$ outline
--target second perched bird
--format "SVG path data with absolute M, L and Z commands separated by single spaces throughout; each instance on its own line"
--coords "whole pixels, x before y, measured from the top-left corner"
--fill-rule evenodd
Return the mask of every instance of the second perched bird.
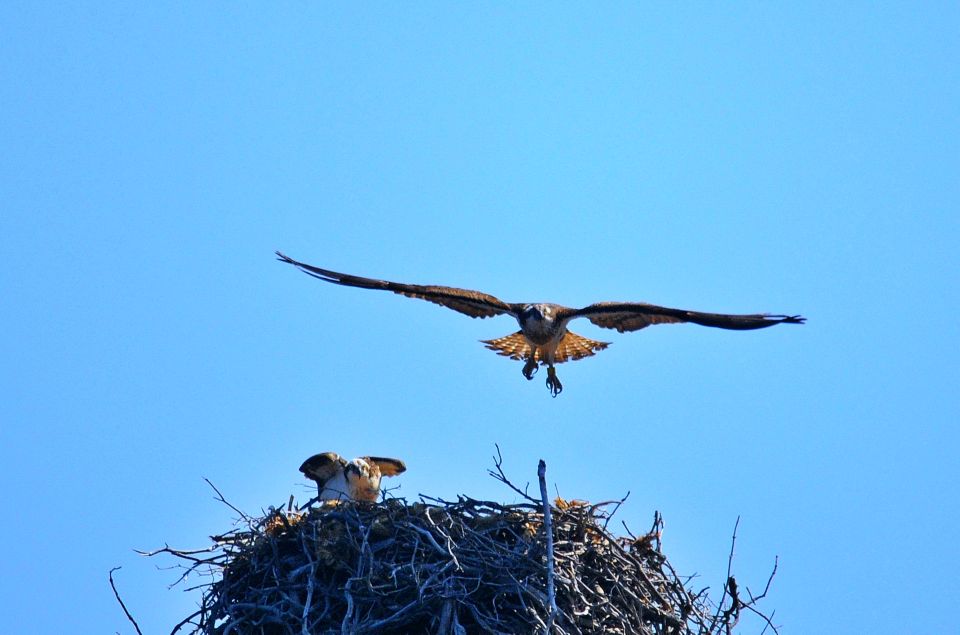
M 413 298 L 424 299 L 475 318 L 484 318 L 504 314 L 513 316 L 519 324 L 520 331 L 500 338 L 481 341 L 491 350 L 515 360 L 526 360 L 522 372 L 528 380 L 533 378 L 539 363 L 547 366 L 546 386 L 554 397 L 563 390 L 556 373 L 554 364 L 591 356 L 610 344 L 592 340 L 567 330 L 567 324 L 575 318 L 585 318 L 597 326 L 614 329 L 619 332 L 634 331 L 656 324 L 689 322 L 705 326 L 737 330 L 752 330 L 783 323 L 802 324 L 806 319 L 797 315 L 756 314 L 738 315 L 707 313 L 663 307 L 645 303 L 601 302 L 577 309 L 549 303 L 507 303 L 491 295 L 482 292 L 443 286 L 406 284 L 362 277 L 330 271 L 297 261 L 277 251 L 277 259 L 295 266 L 309 275 L 331 283 L 361 288 L 385 290 Z
M 394 476 L 404 472 L 406 467 L 403 461 L 396 459 L 370 456 L 356 458 L 349 462 L 333 452 L 326 452 L 309 457 L 300 467 L 300 471 L 308 478 L 315 481 L 318 487 L 318 497 L 321 501 L 332 500 L 351 499 L 356 501 L 375 502 L 379 493 L 382 476 Z

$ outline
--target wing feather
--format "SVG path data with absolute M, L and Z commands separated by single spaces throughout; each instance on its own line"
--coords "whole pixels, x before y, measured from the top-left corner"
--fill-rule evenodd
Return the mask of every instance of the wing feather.
M 368 456 L 363 458 L 368 461 L 375 464 L 379 467 L 382 476 L 391 477 L 402 473 L 406 471 L 405 463 L 401 460 L 392 458 Z
M 327 270 L 294 260 L 279 251 L 275 253 L 280 261 L 291 264 L 307 274 L 319 279 L 336 284 L 361 288 L 390 291 L 407 297 L 421 299 L 443 306 L 472 317 L 484 318 L 504 314 L 517 315 L 520 307 L 506 303 L 492 295 L 477 291 L 436 285 L 415 285 L 361 277 Z
M 311 456 L 302 463 L 300 470 L 306 477 L 316 481 L 322 490 L 324 483 L 339 475 L 347 465 L 347 461 L 334 452 L 326 452 Z
M 708 313 L 669 308 L 645 303 L 600 302 L 572 312 L 571 319 L 582 317 L 589 319 L 592 323 L 603 328 L 615 329 L 619 332 L 636 331 L 651 325 L 671 323 L 684 323 L 688 322 L 712 327 L 737 330 L 747 330 L 763 328 L 782 323 L 802 324 L 806 321 L 804 317 L 772 314 L 750 314 L 740 315 Z

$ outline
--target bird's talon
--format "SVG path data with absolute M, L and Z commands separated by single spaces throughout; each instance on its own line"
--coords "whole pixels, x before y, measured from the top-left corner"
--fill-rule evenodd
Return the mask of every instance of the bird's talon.
M 546 382 L 549 391 L 554 398 L 563 390 L 562 384 L 557 377 L 555 369 L 551 366 L 548 370 L 548 376 Z
M 528 362 L 524 367 L 522 371 L 524 377 L 528 380 L 532 380 L 534 376 L 539 369 L 539 367 L 536 362 Z

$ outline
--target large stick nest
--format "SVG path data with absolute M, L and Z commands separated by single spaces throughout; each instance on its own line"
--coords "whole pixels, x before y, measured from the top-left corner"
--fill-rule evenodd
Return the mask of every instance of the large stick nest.
M 321 505 L 305 511 L 273 510 L 262 518 L 245 517 L 246 526 L 214 538 L 215 546 L 198 551 L 158 550 L 189 561 L 184 577 L 196 572 L 209 574 L 198 611 L 173 628 L 203 635 L 312 635 L 324 633 L 441 634 L 506 633 L 546 633 L 550 610 L 546 580 L 547 562 L 542 507 L 533 502 L 507 505 L 461 497 L 455 503 L 426 498 L 412 505 L 396 498 L 381 504 L 347 502 Z M 730 633 L 743 607 L 752 609 L 753 601 L 741 602 L 731 577 L 718 605 L 711 605 L 705 590 L 695 593 L 686 587 L 660 550 L 661 519 L 656 515 L 651 532 L 641 536 L 617 537 L 607 531 L 606 504 L 594 505 L 557 499 L 551 507 L 554 543 L 556 602 L 553 633 L 706 634 Z

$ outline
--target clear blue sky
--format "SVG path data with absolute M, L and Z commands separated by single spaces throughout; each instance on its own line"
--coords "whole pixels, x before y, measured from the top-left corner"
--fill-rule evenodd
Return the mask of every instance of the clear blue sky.
M 231 526 L 232 512 L 213 500 L 204 476 L 249 513 L 310 493 L 296 466 L 315 451 L 401 456 L 409 465 L 397 495 L 516 499 L 486 474 L 497 442 L 515 482 L 535 479 L 539 457 L 560 495 L 597 501 L 631 494 L 618 517 L 640 531 L 659 509 L 666 518 L 665 549 L 679 570 L 719 590 L 733 523 L 742 516 L 735 571 L 741 584 L 759 591 L 777 554 L 781 565 L 767 603 L 786 633 L 947 632 L 955 628 L 960 520 L 958 266 L 960 183 L 960 10 L 956 3 L 563 4 L 392 3 L 346 6 L 4 2 L 0 8 L 0 291 L 3 295 L 0 436 L 2 598 L 5 633 L 133 633 L 106 584 L 110 567 L 145 632 L 164 633 L 192 610 L 197 595 L 166 588 L 178 575 L 132 553 L 165 544 L 194 548 Z M 375 277 L 482 289 L 509 301 L 642 301 L 707 311 L 803 313 L 808 325 L 736 333 L 681 324 L 621 335 L 578 322 L 575 331 L 614 344 L 596 357 L 557 368 L 566 390 L 551 400 L 540 376 L 525 382 L 520 364 L 493 355 L 477 342 L 517 330 L 511 319 L 474 320 L 424 302 L 324 284 L 272 259 L 275 248 L 319 266 Z

